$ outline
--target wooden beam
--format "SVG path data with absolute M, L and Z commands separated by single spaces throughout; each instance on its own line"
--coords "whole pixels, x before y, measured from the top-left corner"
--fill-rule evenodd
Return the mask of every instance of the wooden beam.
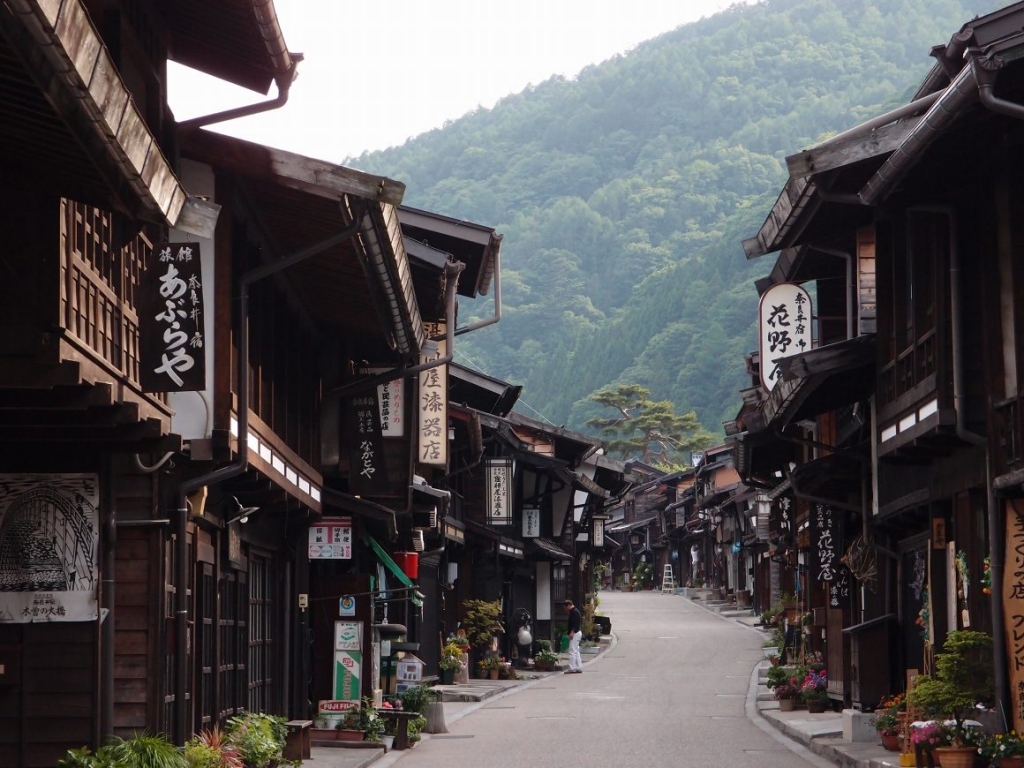
M 51 389 L 13 389 L 5 391 L 0 399 L 0 410 L 82 410 L 93 407 L 113 406 L 112 387 L 109 382 L 102 382 L 94 385 L 62 386 Z
M 330 199 L 340 200 L 345 195 L 352 195 L 397 206 L 401 204 L 405 189 L 404 183 L 323 161 L 206 131 L 194 131 L 185 141 L 182 154 L 188 157 L 243 176 L 272 182 L 279 185 Z
M 787 157 L 786 161 L 791 179 L 808 177 L 895 151 L 924 117 L 918 116 L 900 122 L 874 129 L 866 134 L 823 144 Z

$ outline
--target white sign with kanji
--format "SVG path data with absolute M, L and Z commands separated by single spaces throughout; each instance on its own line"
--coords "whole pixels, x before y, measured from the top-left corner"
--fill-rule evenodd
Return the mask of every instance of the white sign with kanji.
M 807 291 L 799 285 L 784 283 L 770 287 L 761 297 L 759 310 L 760 354 L 760 375 L 762 386 L 770 392 L 781 379 L 779 360 L 809 351 L 812 347 L 812 315 L 811 300 Z
M 336 518 L 331 520 L 326 519 L 309 528 L 309 560 L 337 559 L 352 559 L 352 518 Z

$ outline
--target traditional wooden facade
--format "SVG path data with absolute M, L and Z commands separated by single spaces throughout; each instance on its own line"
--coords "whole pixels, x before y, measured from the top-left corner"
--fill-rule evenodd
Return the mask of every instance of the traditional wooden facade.
M 825 569 L 817 546 L 807 562 L 830 612 L 826 632 L 830 675 L 844 676 L 833 696 L 869 709 L 881 694 L 898 688 L 905 668 L 926 668 L 931 651 L 951 630 L 969 627 L 994 634 L 997 702 L 1019 728 L 1022 714 L 1014 674 L 1020 655 L 1010 627 L 1020 616 L 1013 602 L 1017 556 L 1013 546 L 1022 491 L 1020 397 L 1022 305 L 1019 207 L 1023 195 L 1013 172 L 1024 127 L 1021 103 L 1024 4 L 1017 3 L 966 23 L 947 43 L 932 50 L 937 62 L 908 104 L 787 159 L 792 177 L 759 233 L 743 244 L 750 257 L 781 250 L 773 272 L 759 287 L 782 282 L 817 281 L 819 349 L 786 362 L 783 383 L 741 413 L 737 435 L 738 462 L 747 478 L 762 480 L 783 469 L 797 503 L 806 503 L 812 524 L 821 509 L 829 510 L 835 549 L 860 589 L 834 591 L 844 569 Z M 867 649 L 874 658 L 894 658 L 892 666 L 862 664 Z M 991 597 L 982 588 L 982 574 L 990 567 Z
M 340 593 L 384 598 L 358 604 L 369 655 L 375 622 L 409 618 L 407 589 L 395 600 L 395 583 L 413 584 L 390 557 L 397 551 L 440 550 L 449 493 L 430 485 L 448 473 L 447 416 L 433 413 L 399 437 L 381 429 L 381 418 L 418 416 L 414 403 L 443 376 L 457 335 L 496 320 L 455 328 L 457 297 L 486 294 L 497 273 L 501 236 L 485 227 L 399 206 L 405 186 L 387 179 L 211 133 L 203 126 L 283 104 L 300 57 L 289 55 L 271 3 L 242 0 L 217 8 L 201 2 L 114 3 L 17 1 L 0 9 L 0 159 L 7 172 L 0 223 L 12 276 L 0 315 L 0 765 L 52 766 L 68 749 L 143 730 L 184 738 L 243 709 L 309 717 L 309 702 L 330 695 L 330 670 L 318 669 L 311 629 L 332 630 Z M 169 58 L 264 93 L 275 83 L 278 97 L 241 110 L 175 124 L 167 108 L 164 69 Z M 326 519 L 350 519 L 348 556 L 325 563 L 311 552 L 311 526 Z M 440 596 L 437 558 L 426 551 L 418 590 L 435 613 Z M 406 383 L 403 403 L 384 403 L 378 392 L 398 392 L 395 382 Z M 365 692 L 380 688 L 375 674 L 366 674 Z M 168 348 L 147 348 L 153 330 Z

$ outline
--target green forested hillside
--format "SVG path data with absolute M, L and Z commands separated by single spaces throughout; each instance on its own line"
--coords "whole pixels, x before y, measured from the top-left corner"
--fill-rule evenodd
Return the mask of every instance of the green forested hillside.
M 978 0 L 768 0 L 756 6 L 740 6 L 651 40 L 627 54 L 587 68 L 574 79 L 554 78 L 391 149 L 348 159 L 345 163 L 407 182 L 407 204 L 494 226 L 503 234 L 503 319 L 499 324 L 458 339 L 457 360 L 524 386 L 523 400 L 550 421 L 577 429 L 594 413 L 587 396 L 611 383 L 636 382 L 650 389 L 654 399 L 672 399 L 679 414 L 694 409 L 707 429 L 720 434 L 722 421 L 735 417 L 744 380 L 742 355 L 756 348 L 756 294 L 751 281 L 771 270 L 771 258 L 746 263 L 739 241 L 756 233 L 785 180 L 785 156 L 906 100 L 931 66 L 928 52 L 975 15 L 995 10 L 1000 4 Z M 489 301 L 462 314 L 490 315 Z

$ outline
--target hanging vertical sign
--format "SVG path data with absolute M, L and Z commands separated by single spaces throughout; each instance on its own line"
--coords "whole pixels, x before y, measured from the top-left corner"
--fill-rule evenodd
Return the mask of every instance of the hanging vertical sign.
M 599 548 L 604 546 L 605 517 L 594 517 L 592 521 L 593 531 L 592 543 L 595 548 Z
M 993 588 L 1000 588 L 1005 619 L 1005 636 L 1012 709 L 1011 713 L 1014 729 L 1019 732 L 1024 731 L 1024 520 L 1015 510 L 1012 501 L 1005 500 L 1006 538 L 1004 568 L 1002 585 L 993 584 Z
M 540 509 L 535 507 L 524 507 L 522 511 L 522 538 L 535 538 L 540 536 Z
M 349 426 L 349 488 L 352 493 L 358 495 L 369 495 L 387 489 L 387 478 L 385 468 L 385 460 L 376 392 L 351 397 L 348 403 L 347 422 Z
M 377 385 L 377 395 L 379 407 L 379 415 L 382 436 L 387 438 L 396 437 L 403 437 L 405 433 L 405 379 L 397 379 Z M 391 369 L 381 367 L 371 368 L 366 371 L 372 375 L 383 373 Z
M 845 608 L 849 606 L 850 602 L 850 588 L 852 580 L 852 574 L 849 569 L 844 564 L 839 564 L 835 570 L 835 577 L 828 585 L 828 592 L 829 606 L 832 608 Z
M 487 459 L 485 467 L 487 523 L 491 525 L 512 525 L 512 495 L 511 491 L 512 473 L 512 462 L 510 458 L 499 458 Z
M 138 285 L 136 300 L 139 322 L 140 344 L 140 384 L 145 392 L 201 391 L 206 387 L 205 370 L 202 279 L 199 243 L 165 243 L 154 246 Z
M 783 283 L 770 287 L 761 297 L 759 306 L 760 362 L 760 375 L 762 386 L 770 392 L 779 381 L 781 373 L 778 363 L 781 359 L 809 351 L 812 345 L 811 304 L 810 295 L 799 285 Z
M 814 509 L 810 517 L 811 529 L 811 543 L 813 558 L 812 575 L 817 581 L 826 582 L 835 581 L 838 562 L 836 551 L 838 547 L 835 516 L 831 508 L 821 503 L 815 505 Z
M 442 466 L 447 466 L 447 365 L 441 365 L 422 371 L 419 375 L 419 390 L 417 407 L 418 459 L 421 463 Z M 446 355 L 445 327 L 444 323 L 425 323 L 428 338 L 437 339 L 435 352 L 421 354 L 420 363 L 426 363 L 439 359 Z

